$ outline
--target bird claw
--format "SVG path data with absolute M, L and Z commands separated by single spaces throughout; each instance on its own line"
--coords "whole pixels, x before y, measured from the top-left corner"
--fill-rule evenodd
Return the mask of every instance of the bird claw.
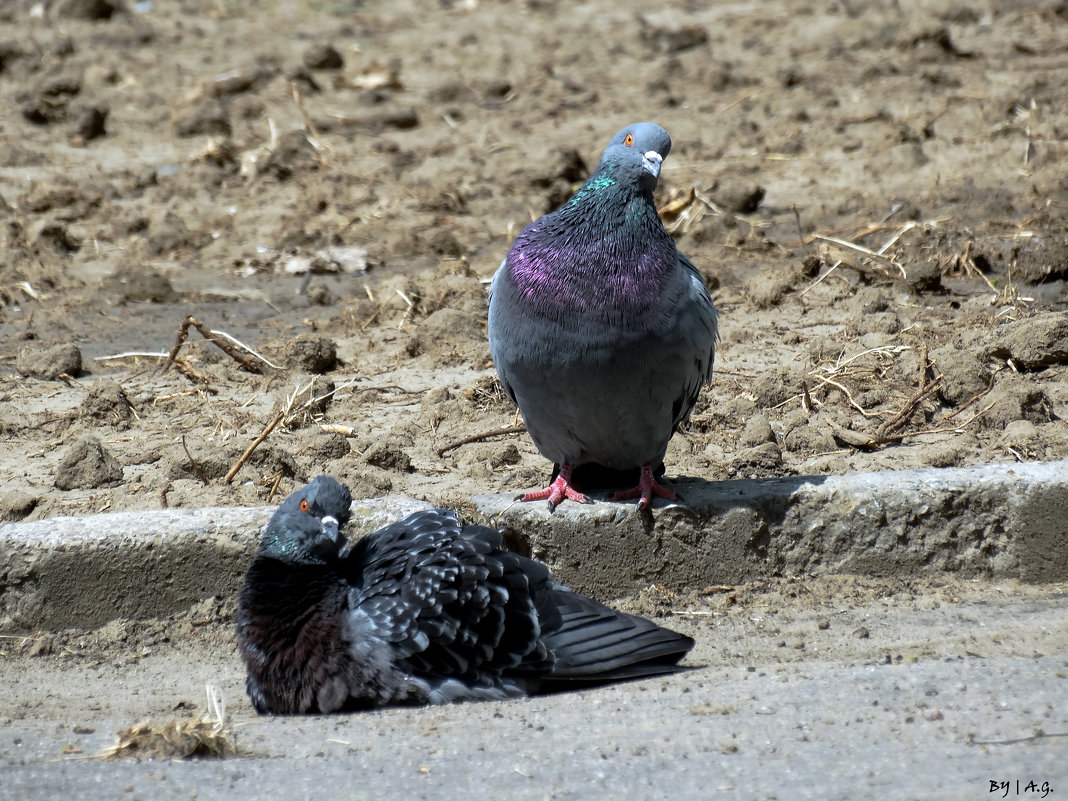
M 542 490 L 526 493 L 518 499 L 522 502 L 542 500 L 547 500 L 547 506 L 550 513 L 562 502 L 567 499 L 586 504 L 592 503 L 591 499 L 586 495 L 574 489 L 570 483 L 572 469 L 570 465 L 565 464 L 561 468 L 557 477 L 549 486 Z
M 612 497 L 613 501 L 627 500 L 635 498 L 639 498 L 637 506 L 638 512 L 646 509 L 654 496 L 678 501 L 678 495 L 673 491 L 658 484 L 652 474 L 652 468 L 648 463 L 642 467 L 640 481 L 637 487 L 615 493 Z

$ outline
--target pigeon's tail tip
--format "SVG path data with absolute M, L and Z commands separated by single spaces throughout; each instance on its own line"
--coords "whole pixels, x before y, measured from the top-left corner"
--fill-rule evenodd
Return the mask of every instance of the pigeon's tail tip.
M 695 646 L 692 638 L 661 626 L 647 619 L 614 611 L 588 598 L 571 593 L 559 593 L 554 598 L 562 622 L 560 626 L 546 635 L 546 643 L 557 659 L 553 674 L 554 679 L 602 682 L 677 672 L 678 662 Z

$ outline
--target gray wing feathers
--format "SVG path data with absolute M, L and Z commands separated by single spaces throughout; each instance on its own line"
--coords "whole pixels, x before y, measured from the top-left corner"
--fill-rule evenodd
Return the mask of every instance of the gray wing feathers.
M 643 619 L 614 611 L 589 598 L 568 592 L 553 591 L 552 600 L 561 617 L 560 625 L 545 637 L 546 644 L 556 657 L 552 679 L 586 679 L 595 681 L 666 672 L 693 646 L 693 640 Z
M 540 628 L 530 595 L 527 576 L 506 559 L 513 556 L 496 550 L 502 537 L 491 529 L 474 526 L 463 527 L 456 514 L 442 509 L 417 514 L 374 535 L 375 539 L 364 551 L 362 584 L 351 592 L 350 604 L 371 619 L 376 635 L 393 646 L 396 660 L 406 669 L 421 674 L 458 677 L 473 682 L 488 681 L 487 671 L 494 673 L 526 664 L 531 668 L 547 669 L 549 656 L 538 642 Z
M 718 323 L 717 314 L 705 283 L 698 270 L 687 257 L 680 252 L 678 256 L 679 263 L 686 280 L 680 315 L 679 325 L 688 333 L 693 346 L 694 357 L 692 367 L 686 375 L 682 395 L 675 407 L 672 430 L 688 420 L 702 388 L 712 378 L 716 342 L 718 338 Z
M 617 612 L 557 585 L 544 565 L 499 549 L 501 534 L 488 528 L 462 525 L 455 513 L 437 510 L 420 513 L 364 539 L 358 551 L 363 571 L 362 583 L 350 589 L 350 613 L 360 624 L 350 629 L 366 640 L 381 643 L 390 666 L 387 689 L 396 696 L 409 692 L 403 681 L 419 686 L 422 697 L 432 702 L 467 699 L 507 697 L 532 691 L 560 679 L 593 682 L 668 672 L 692 646 L 694 641 L 646 620 Z M 359 642 L 352 642 L 353 653 L 360 650 Z

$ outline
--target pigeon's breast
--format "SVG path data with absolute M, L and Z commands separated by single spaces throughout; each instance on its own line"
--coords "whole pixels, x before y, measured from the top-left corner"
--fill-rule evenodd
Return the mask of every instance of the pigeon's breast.
M 526 314 L 558 322 L 570 322 L 578 319 L 591 326 L 641 325 L 644 317 L 655 311 L 677 270 L 675 249 L 637 249 L 609 239 L 592 242 L 574 242 L 566 240 L 548 246 L 514 248 L 506 262 L 516 301 L 524 306 Z
M 521 408 L 529 431 L 542 453 L 557 462 L 583 463 L 589 460 L 623 469 L 662 459 L 683 399 L 699 362 L 708 357 L 708 345 L 688 321 L 693 306 L 684 293 L 686 277 L 678 269 L 665 291 L 652 292 L 637 302 L 575 304 L 570 298 L 557 295 L 536 303 L 511 271 L 502 269 L 495 280 L 490 314 L 491 352 L 503 385 Z M 630 286 L 623 280 L 599 291 L 630 292 Z

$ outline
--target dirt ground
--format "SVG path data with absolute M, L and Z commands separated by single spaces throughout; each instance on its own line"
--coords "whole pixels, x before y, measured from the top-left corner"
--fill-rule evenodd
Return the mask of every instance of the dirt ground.
M 660 121 L 675 137 L 658 198 L 682 248 L 707 276 L 722 318 L 717 375 L 667 457 L 668 473 L 706 480 L 1059 458 L 1068 455 L 1068 170 L 1068 111 L 1063 94 L 1068 10 L 1062 2 L 835 3 L 783 2 L 644 12 L 641 3 L 389 3 L 271 3 L 263 9 L 222 0 L 125 4 L 112 0 L 18 1 L 0 9 L 0 99 L 9 110 L 0 126 L 0 433 L 1 513 L 7 521 L 128 508 L 265 502 L 322 470 L 338 475 L 361 497 L 395 491 L 442 502 L 543 485 L 550 467 L 522 434 L 437 452 L 459 438 L 513 424 L 515 413 L 494 382 L 485 334 L 486 284 L 520 227 L 569 196 L 617 128 L 641 118 Z M 282 369 L 251 373 L 192 330 L 176 365 L 160 375 L 161 358 L 117 353 L 168 353 L 186 313 L 240 340 Z M 227 486 L 220 481 L 279 410 L 284 418 Z
M 350 788 L 352 798 L 443 798 L 489 786 L 517 799 L 624 797 L 641 785 L 641 797 L 686 799 L 754 799 L 790 796 L 849 800 L 877 787 L 885 798 L 987 798 L 990 779 L 1033 781 L 1059 789 L 1068 779 L 1064 762 L 1066 662 L 1065 587 L 958 581 L 891 581 L 828 576 L 812 580 L 777 580 L 680 596 L 646 593 L 628 603 L 650 613 L 672 613 L 662 621 L 696 638 L 684 674 L 528 700 L 297 718 L 259 718 L 244 698 L 244 677 L 224 609 L 210 602 L 171 620 L 117 621 L 101 630 L 0 640 L 0 721 L 5 731 L 0 743 L 0 799 L 114 798 L 119 787 L 124 798 L 262 798 L 264 785 L 289 798 L 321 798 L 322 787 Z M 164 758 L 175 753 L 143 735 L 176 720 L 189 731 L 195 715 L 212 713 L 205 699 L 204 684 L 214 685 L 228 712 L 224 736 L 199 728 L 207 746 L 219 753 L 223 741 L 238 749 L 239 758 L 176 765 Z M 122 754 L 155 760 L 104 762 L 98 757 L 122 741 Z M 143 723 L 142 735 L 116 733 Z
M 522 433 L 439 450 L 460 439 L 517 422 L 493 377 L 485 331 L 487 281 L 523 225 L 567 199 L 618 128 L 643 118 L 659 122 L 674 136 L 657 198 L 667 224 L 712 287 L 723 332 L 714 380 L 667 454 L 667 475 L 709 480 L 1056 459 L 1068 456 L 1068 106 L 1068 4 L 1054 0 L 935 0 L 917 3 L 790 0 L 745 4 L 678 4 L 653 12 L 634 0 L 565 4 L 556 0 L 236 3 L 229 0 L 11 0 L 0 12 L 0 318 L 0 520 L 13 521 L 110 510 L 270 503 L 319 471 L 337 475 L 359 498 L 397 492 L 449 505 L 485 492 L 515 492 L 544 485 L 551 468 Z M 186 315 L 191 315 L 240 357 L 207 343 L 194 327 L 169 370 L 159 371 Z M 101 659 L 128 634 L 107 630 L 92 635 Z M 227 484 L 223 480 L 272 420 L 278 423 Z M 54 641 L 38 654 L 70 654 Z

